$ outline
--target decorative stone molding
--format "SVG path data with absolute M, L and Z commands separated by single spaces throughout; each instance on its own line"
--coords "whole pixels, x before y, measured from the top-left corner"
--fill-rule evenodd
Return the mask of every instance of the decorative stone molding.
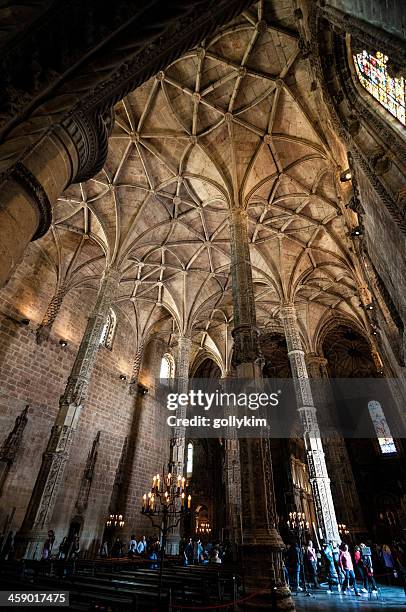
M 37 344 L 40 344 L 49 337 L 52 326 L 58 315 L 64 298 L 68 290 L 68 286 L 65 284 L 61 284 L 58 288 L 51 300 L 36 333 L 36 340 Z
M 12 430 L 3 443 L 0 449 L 0 497 L 2 492 L 7 476 L 21 445 L 23 433 L 28 420 L 27 415 L 29 406 L 27 405 L 20 415 L 16 418 L 13 430 Z
M 89 179 L 101 170 L 107 157 L 108 145 L 108 139 L 114 123 L 114 113 L 113 109 L 108 109 L 103 115 L 96 113 L 85 113 L 80 111 L 71 116 L 68 116 L 62 123 L 63 127 L 69 135 L 75 145 L 79 162 L 77 171 L 72 178 L 72 183 L 83 182 Z
M 141 340 L 137 349 L 133 364 L 131 376 L 129 384 L 129 394 L 132 396 L 136 396 L 139 390 L 138 385 L 139 376 L 142 360 L 144 348 L 144 342 L 145 341 Z
M 42 237 L 48 230 L 50 226 L 52 218 L 52 211 L 50 202 L 46 193 L 42 186 L 36 178 L 23 163 L 17 162 L 9 176 L 10 179 L 14 179 L 28 195 L 31 201 L 35 203 L 37 207 L 39 220 L 38 221 L 38 225 L 35 233 L 31 240 L 34 241 Z

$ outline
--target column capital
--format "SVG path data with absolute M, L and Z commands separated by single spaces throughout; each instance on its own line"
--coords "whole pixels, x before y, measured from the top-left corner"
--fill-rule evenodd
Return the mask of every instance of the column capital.
M 328 365 L 328 361 L 324 356 L 316 354 L 317 353 L 306 353 L 305 356 L 306 363 L 309 365 L 318 365 L 324 367 Z
M 284 319 L 291 317 L 297 318 L 297 311 L 294 302 L 285 302 L 280 305 L 280 317 Z

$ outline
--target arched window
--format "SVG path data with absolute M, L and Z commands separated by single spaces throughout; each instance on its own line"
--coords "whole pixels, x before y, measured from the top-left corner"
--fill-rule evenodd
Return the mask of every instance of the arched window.
M 377 436 L 381 451 L 384 454 L 392 454 L 397 452 L 396 446 L 393 439 L 387 422 L 380 403 L 376 401 L 370 401 L 368 404 L 368 408 L 374 427 Z
M 161 359 L 160 374 L 160 380 L 166 380 L 170 379 L 174 377 L 175 370 L 175 366 L 173 356 L 169 353 L 165 353 Z
M 405 85 L 403 77 L 395 78 L 391 77 L 387 71 L 387 67 L 388 57 L 378 51 L 374 56 L 365 50 L 360 53 L 354 55 L 354 62 L 358 78 L 363 87 L 387 110 L 394 116 L 405 126 Z
M 105 323 L 100 337 L 100 345 L 104 346 L 111 350 L 112 348 L 113 341 L 117 323 L 117 318 L 114 311 L 111 307 Z
M 193 443 L 190 442 L 187 447 L 187 458 L 186 473 L 188 478 L 192 477 L 193 469 Z

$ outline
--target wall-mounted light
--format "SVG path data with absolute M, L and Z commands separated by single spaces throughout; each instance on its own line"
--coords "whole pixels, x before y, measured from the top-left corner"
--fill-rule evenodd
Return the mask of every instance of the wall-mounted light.
M 127 376 L 126 378 L 126 375 L 122 374 L 121 373 L 119 377 L 121 381 L 122 379 L 123 381 L 126 380 Z
M 352 179 L 352 175 L 350 169 L 345 169 L 340 175 L 340 181 L 343 182 L 347 182 L 351 180 Z
M 60 338 L 59 343 L 61 347 L 66 347 L 68 343 L 67 340 L 63 339 L 61 339 Z
M 362 234 L 362 229 L 358 226 L 351 231 L 351 236 L 356 237 L 361 236 Z

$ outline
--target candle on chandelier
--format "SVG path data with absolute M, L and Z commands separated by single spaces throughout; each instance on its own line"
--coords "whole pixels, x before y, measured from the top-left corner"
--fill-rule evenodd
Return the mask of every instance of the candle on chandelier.
M 187 503 L 188 509 L 190 509 L 191 505 L 191 496 L 189 493 L 187 500 L 188 500 Z

